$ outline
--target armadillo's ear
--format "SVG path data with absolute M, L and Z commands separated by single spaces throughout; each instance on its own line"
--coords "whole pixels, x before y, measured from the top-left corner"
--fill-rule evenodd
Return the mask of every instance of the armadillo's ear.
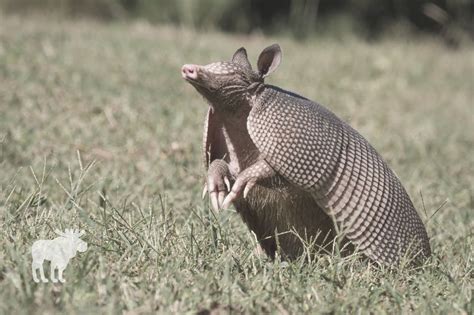
M 232 58 L 232 62 L 237 63 L 250 70 L 251 70 L 251 65 L 248 59 L 247 53 L 245 48 L 243 47 L 241 47 L 235 52 Z
M 279 65 L 281 61 L 282 55 L 281 47 L 277 44 L 273 44 L 262 51 L 258 59 L 257 65 L 260 76 L 263 78 L 267 76 L 273 72 Z

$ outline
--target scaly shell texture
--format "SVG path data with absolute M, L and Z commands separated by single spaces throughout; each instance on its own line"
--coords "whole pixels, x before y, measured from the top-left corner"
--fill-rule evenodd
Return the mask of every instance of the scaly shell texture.
M 425 228 L 408 195 L 397 177 L 370 144 L 355 130 L 321 105 L 299 96 L 268 85 L 263 92 L 254 100 L 247 124 L 248 131 L 253 141 L 268 163 L 282 176 L 291 183 L 310 193 L 321 208 L 337 222 L 338 226 L 355 246 L 373 260 L 390 265 L 397 265 L 405 255 L 420 261 L 431 255 L 429 241 Z

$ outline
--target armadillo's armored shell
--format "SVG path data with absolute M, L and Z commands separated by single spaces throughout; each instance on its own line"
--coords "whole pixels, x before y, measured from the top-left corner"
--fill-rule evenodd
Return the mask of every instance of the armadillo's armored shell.
M 333 216 L 348 238 L 368 256 L 376 261 L 387 264 L 398 264 L 403 256 L 408 254 L 412 257 L 422 258 L 430 256 L 429 240 L 423 224 L 405 190 L 398 179 L 371 145 L 357 132 L 325 108 L 318 104 L 279 89 L 268 87 L 254 102 L 248 121 L 248 129 L 252 139 L 266 160 L 276 171 L 290 182 L 310 192 L 321 207 Z

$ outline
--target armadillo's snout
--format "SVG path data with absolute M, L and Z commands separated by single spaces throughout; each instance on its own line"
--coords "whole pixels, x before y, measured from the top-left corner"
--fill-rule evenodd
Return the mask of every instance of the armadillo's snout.
M 198 76 L 197 72 L 198 70 L 198 66 L 196 65 L 191 64 L 187 64 L 183 66 L 181 72 L 182 72 L 182 76 L 185 80 L 186 79 L 196 80 Z

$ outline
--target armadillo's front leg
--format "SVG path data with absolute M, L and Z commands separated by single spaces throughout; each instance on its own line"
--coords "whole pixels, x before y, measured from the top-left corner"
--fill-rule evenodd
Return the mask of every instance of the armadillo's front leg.
M 216 212 L 221 207 L 225 197 L 226 191 L 230 191 L 230 185 L 229 178 L 230 174 L 228 165 L 225 161 L 220 159 L 215 159 L 209 166 L 208 172 L 207 181 L 204 188 L 203 195 L 203 199 L 206 192 L 209 191 L 209 197 L 213 208 Z
M 250 190 L 256 183 L 259 180 L 270 178 L 276 175 L 276 173 L 265 160 L 260 160 L 255 163 L 240 173 L 237 177 L 236 181 L 233 186 L 232 189 L 226 197 L 222 205 L 222 208 L 227 208 L 240 194 L 243 189 L 243 197 L 245 198 Z

